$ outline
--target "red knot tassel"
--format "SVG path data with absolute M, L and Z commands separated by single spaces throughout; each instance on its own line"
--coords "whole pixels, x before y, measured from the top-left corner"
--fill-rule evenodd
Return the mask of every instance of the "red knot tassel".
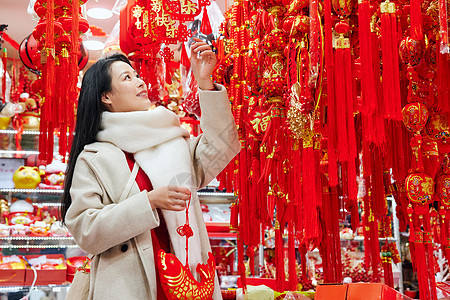
M 311 241 L 316 241 L 319 236 L 317 202 L 316 175 L 314 161 L 313 143 L 312 139 L 309 141 L 303 140 L 302 167 L 302 177 L 303 199 L 309 199 L 303 202 L 304 230 L 304 239 Z
M 443 46 L 442 37 L 441 38 L 441 45 L 437 47 L 437 75 L 438 97 L 438 105 L 442 112 L 450 112 L 450 86 L 448 83 L 450 76 L 450 56 L 448 46 L 448 40 L 447 43 L 447 47 Z M 444 48 L 442 50 L 439 48 Z
M 288 249 L 289 271 L 289 290 L 293 291 L 297 290 L 297 271 L 296 266 L 297 260 L 296 262 L 295 247 L 295 234 L 293 217 L 294 211 L 293 209 L 290 209 L 289 212 L 291 214 L 289 224 L 289 228 L 288 245 Z
M 327 82 L 327 100 L 328 104 L 327 109 L 327 114 L 328 118 L 327 123 L 327 138 L 328 160 L 328 168 L 329 184 L 334 187 L 338 185 L 338 179 L 337 174 L 338 170 L 337 165 L 337 158 L 335 153 L 336 149 L 336 117 L 335 113 L 336 109 L 335 101 L 334 72 L 334 61 L 332 41 L 331 0 L 324 0 L 324 17 L 325 21 L 324 25 L 325 29 L 324 31 L 325 53 L 326 74 Z
M 284 291 L 285 276 L 284 263 L 284 243 L 283 239 L 282 234 L 284 230 L 284 224 L 280 224 L 277 217 L 275 224 L 275 252 L 276 274 L 276 290 L 280 292 Z
M 397 31 L 397 20 L 395 10 L 395 4 L 391 2 L 387 1 L 380 4 L 381 16 L 382 50 L 383 74 L 383 92 L 385 119 L 401 120 L 402 116 L 401 111 L 402 108 L 401 103 L 400 87 L 399 68 L 398 54 Z
M 358 13 L 360 46 L 361 68 L 361 91 L 363 104 L 360 110 L 366 114 L 370 114 L 374 112 L 377 106 L 377 102 L 375 80 L 373 69 L 372 52 L 372 46 L 370 24 L 371 18 L 369 1 L 363 1 L 358 4 Z
M 2 56 L 3 71 L 2 78 L 2 102 L 5 103 L 6 103 L 6 84 L 7 66 L 7 56 L 6 47 L 3 51 Z
M 418 40 L 422 40 L 423 38 L 423 26 L 422 13 L 421 8 L 422 0 L 411 0 L 410 3 L 410 35 L 413 39 Z
M 328 112 L 335 115 L 337 127 L 337 132 L 335 133 L 337 137 L 337 157 L 339 161 L 347 161 L 349 157 L 348 150 L 348 143 L 347 120 L 346 115 L 346 81 L 348 76 L 348 80 L 352 80 L 350 74 L 345 74 L 344 49 L 339 47 L 335 52 L 335 75 L 334 73 L 335 81 L 335 98 L 336 110 L 333 112 Z

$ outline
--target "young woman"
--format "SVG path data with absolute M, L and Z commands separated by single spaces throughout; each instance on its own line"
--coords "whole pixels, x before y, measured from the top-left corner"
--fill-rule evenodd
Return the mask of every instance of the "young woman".
M 172 112 L 162 107 L 151 110 L 146 87 L 124 55 L 114 55 L 100 60 L 88 69 L 84 76 L 79 98 L 75 134 L 68 164 L 61 216 L 80 248 L 94 255 L 91 265 L 91 275 L 89 299 L 165 299 L 158 276 L 154 258 L 160 249 L 173 253 L 184 265 L 186 257 L 185 239 L 176 232 L 177 227 L 186 224 L 185 210 L 190 196 L 189 221 L 194 234 L 189 240 L 189 266 L 194 277 L 197 264 L 206 262 L 211 249 L 196 191 L 210 182 L 241 149 L 225 88 L 211 82 L 210 75 L 216 63 L 216 56 L 205 42 L 197 39 L 191 49 L 191 66 L 199 87 L 202 135 L 191 139 L 187 130 L 180 127 L 179 118 Z M 216 276 L 213 299 L 221 299 L 220 290 Z

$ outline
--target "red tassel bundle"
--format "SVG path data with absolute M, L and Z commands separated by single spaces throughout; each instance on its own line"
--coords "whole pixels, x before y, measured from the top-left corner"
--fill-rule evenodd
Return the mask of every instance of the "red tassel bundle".
M 358 4 L 358 16 L 360 48 L 361 68 L 361 92 L 363 104 L 361 106 L 362 113 L 367 114 L 371 114 L 376 110 L 377 102 L 375 80 L 373 69 L 372 50 L 372 45 L 370 25 L 370 6 L 369 1 L 364 0 Z
M 335 134 L 337 125 L 336 117 L 335 110 L 336 112 L 334 73 L 334 60 L 332 40 L 332 22 L 331 18 L 332 14 L 331 7 L 331 0 L 324 0 L 324 29 L 325 57 L 327 88 L 327 139 L 328 161 L 328 168 L 329 184 L 334 187 L 338 185 L 338 172 L 336 152 L 336 147 L 337 143 Z
M 387 1 L 380 4 L 381 18 L 382 48 L 383 75 L 383 89 L 384 107 L 385 119 L 401 120 L 401 106 L 400 83 L 399 69 L 398 50 L 397 27 L 397 22 L 395 4 L 387 0 Z
M 318 215 L 317 204 L 318 206 L 317 199 L 316 176 L 319 175 L 315 172 L 313 143 L 312 136 L 309 140 L 303 140 L 302 165 L 302 176 L 303 206 L 303 219 L 304 236 L 305 240 L 312 242 L 317 241 L 319 234 Z
M 6 48 L 4 48 L 2 54 L 2 60 L 3 68 L 2 73 L 3 71 L 2 78 L 2 102 L 5 103 L 6 103 L 6 84 L 7 66 L 7 53 Z
M 422 0 L 411 0 L 410 5 L 410 36 L 414 39 L 418 40 L 422 40 L 423 38 L 423 23 L 421 6 L 422 4 Z
M 54 0 L 47 0 L 47 6 L 46 17 L 45 42 L 44 47 L 41 51 L 41 63 L 43 66 L 44 92 L 43 103 L 41 109 L 40 132 L 40 137 L 39 141 L 40 145 L 40 150 L 39 159 L 47 162 L 47 164 L 51 163 L 53 156 L 53 135 L 54 123 L 52 119 L 52 106 L 54 99 L 55 73 L 55 42 L 54 35 L 55 31 L 54 24 Z
M 448 42 L 448 37 L 447 40 L 447 44 L 445 47 L 445 42 L 443 42 L 442 33 L 441 36 L 440 46 L 436 47 L 438 52 L 436 53 L 437 59 L 437 76 L 438 98 L 438 107 L 444 112 L 450 112 L 450 86 L 448 83 L 450 76 L 450 58 Z

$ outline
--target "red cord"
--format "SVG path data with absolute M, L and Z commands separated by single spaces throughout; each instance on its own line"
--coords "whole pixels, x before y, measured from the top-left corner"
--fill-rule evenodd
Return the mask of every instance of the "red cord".
M 183 225 L 178 227 L 177 229 L 177 233 L 181 236 L 185 236 L 186 238 L 186 266 L 188 266 L 188 241 L 189 237 L 193 236 L 193 231 L 190 225 L 189 224 L 189 215 L 188 217 L 190 203 L 191 199 L 191 194 L 190 194 L 188 202 L 186 209 L 186 224 Z

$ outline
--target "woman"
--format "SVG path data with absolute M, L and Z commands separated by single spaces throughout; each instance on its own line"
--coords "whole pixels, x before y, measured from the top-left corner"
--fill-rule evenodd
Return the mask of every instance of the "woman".
M 116 55 L 100 60 L 88 69 L 83 79 L 78 105 L 76 129 L 67 169 L 63 203 L 61 211 L 63 221 L 80 247 L 93 255 L 89 299 L 165 299 L 159 281 L 154 258 L 159 249 L 170 251 L 184 264 L 186 259 L 185 238 L 177 234 L 176 228 L 186 223 L 185 209 L 190 197 L 189 222 L 195 235 L 189 239 L 189 266 L 193 274 L 198 263 L 205 263 L 211 250 L 196 190 L 205 186 L 217 175 L 240 150 L 236 128 L 224 86 L 212 84 L 210 75 L 216 63 L 215 55 L 206 43 L 196 38 L 196 42 L 191 48 L 191 66 L 199 87 L 199 95 L 202 112 L 201 125 L 204 134 L 190 139 L 188 132 L 180 127 L 178 116 L 161 106 L 149 111 L 151 104 L 148 99 L 146 87 L 124 55 Z M 216 276 L 213 299 L 221 299 L 220 290 Z

